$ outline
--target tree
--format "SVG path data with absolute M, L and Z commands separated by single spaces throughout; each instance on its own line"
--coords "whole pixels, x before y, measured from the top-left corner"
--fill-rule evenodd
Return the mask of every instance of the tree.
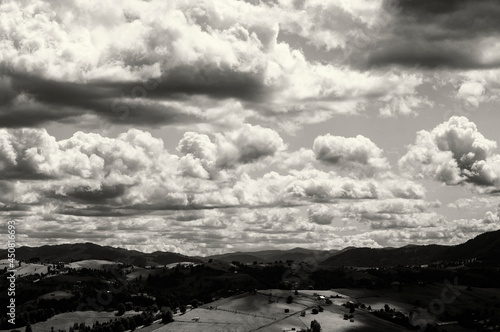
M 127 311 L 133 310 L 133 303 L 129 301 L 130 302 L 126 302 L 125 304 L 126 310 Z
M 385 312 L 389 312 L 390 310 L 390 308 L 388 304 L 385 304 L 384 307 Z
M 134 320 L 135 319 L 129 319 L 129 328 L 132 332 L 133 331 L 136 329 L 136 324 Z
M 294 294 L 296 295 L 294 296 L 298 296 L 299 295 L 298 290 L 295 290 Z
M 286 303 L 291 304 L 293 301 L 293 295 L 292 297 L 291 295 L 287 297 Z
M 167 324 L 173 321 L 173 314 L 171 310 L 169 309 L 168 309 L 162 313 L 162 322 L 163 324 Z
M 25 332 L 32 332 L 32 328 L 30 323 L 28 320 L 25 330 Z
M 186 306 L 182 305 L 180 307 L 180 311 L 183 315 L 186 311 Z
M 148 315 L 148 316 L 144 321 L 144 325 L 147 326 L 151 325 L 152 324 L 154 320 L 153 321 L 153 317 L 152 315 Z
M 321 332 L 321 325 L 316 320 L 312 320 L 314 321 L 311 321 L 311 331 L 314 332 Z
M 312 310 L 312 314 L 318 314 L 318 312 L 319 312 L 317 308 L 313 308 Z
M 122 316 L 125 312 L 126 311 L 126 307 L 125 304 L 121 303 L 119 303 L 117 307 L 118 312 L 117 314 L 118 316 Z

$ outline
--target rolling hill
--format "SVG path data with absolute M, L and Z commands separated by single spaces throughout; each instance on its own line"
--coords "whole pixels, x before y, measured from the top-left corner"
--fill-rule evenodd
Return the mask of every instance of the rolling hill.
M 422 265 L 434 262 L 439 255 L 447 249 L 447 246 L 431 245 L 426 246 L 407 246 L 400 248 L 384 248 L 380 249 L 362 248 L 351 249 L 322 261 L 320 265 L 332 267 L 350 266 L 365 267 L 385 267 L 401 265 Z
M 484 233 L 462 244 L 452 246 L 430 245 L 423 246 L 411 245 L 399 248 L 384 248 L 380 249 L 362 248 L 356 248 L 342 252 L 323 261 L 320 265 L 334 267 L 347 266 L 370 267 L 385 267 L 401 265 L 423 265 L 435 262 L 445 262 L 466 260 L 475 258 L 483 263 L 491 265 L 500 265 L 500 230 L 497 231 Z
M 444 261 L 458 261 L 472 259 L 476 259 L 490 265 L 500 265 L 500 230 L 481 234 L 465 243 L 453 246 L 431 245 L 410 245 L 399 248 L 382 248 L 378 249 L 349 247 L 342 250 L 313 250 L 301 248 L 296 248 L 289 250 L 271 250 L 252 252 L 239 252 L 203 257 L 190 257 L 176 253 L 164 252 L 143 253 L 138 251 L 99 245 L 91 243 L 65 244 L 49 246 L 33 247 L 21 247 L 16 249 L 16 258 L 27 261 L 38 257 L 40 262 L 68 262 L 84 260 L 106 260 L 139 266 L 156 265 L 163 265 L 180 262 L 201 262 L 211 259 L 227 263 L 234 261 L 249 264 L 254 262 L 263 263 L 292 260 L 297 262 L 313 260 L 326 267 L 356 266 L 361 267 L 387 267 L 401 265 L 421 265 Z M 7 250 L 0 250 L 0 257 L 7 257 Z
M 207 258 L 215 259 L 227 262 L 238 261 L 242 263 L 251 263 L 255 261 L 262 263 L 280 261 L 285 262 L 288 260 L 292 260 L 296 262 L 312 259 L 320 261 L 332 256 L 339 252 L 338 250 L 313 250 L 301 248 L 295 248 L 288 250 L 269 250 L 253 252 L 240 252 L 209 256 Z
M 450 247 L 441 253 L 437 258 L 437 260 L 444 261 L 453 261 L 476 258 L 476 259 L 488 264 L 500 264 L 500 230 L 483 233 L 468 241 L 462 244 Z
M 177 253 L 165 252 L 143 253 L 138 251 L 99 245 L 91 243 L 79 243 L 75 244 L 47 245 L 39 247 L 28 247 L 24 246 L 16 249 L 16 258 L 22 260 L 28 260 L 39 258 L 39 262 L 62 262 L 69 263 L 74 261 L 87 260 L 105 260 L 141 266 L 152 265 L 163 265 L 172 263 L 189 261 L 190 262 L 199 262 L 200 260 L 195 258 L 182 255 Z M 3 249 L 0 253 L 0 257 L 7 257 L 7 251 Z

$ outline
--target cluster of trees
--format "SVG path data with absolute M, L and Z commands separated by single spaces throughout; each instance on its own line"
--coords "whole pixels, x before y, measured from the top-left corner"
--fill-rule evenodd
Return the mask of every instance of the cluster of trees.
M 153 311 L 146 311 L 140 314 L 128 317 L 119 318 L 102 323 L 98 322 L 94 323 L 91 327 L 83 323 L 74 323 L 73 327 L 71 327 L 69 332 L 77 331 L 82 332 L 123 332 L 129 330 L 134 331 L 139 326 L 148 326 L 152 324 L 155 319 L 161 318 L 163 323 L 169 323 L 173 321 L 173 313 L 169 310 L 155 314 Z
M 387 304 L 385 304 L 383 309 L 373 311 L 372 313 L 378 317 L 392 322 L 399 325 L 403 326 L 409 329 L 418 329 L 418 327 L 413 326 L 410 322 L 410 318 L 401 312 L 398 311 L 393 308 L 392 308 Z
M 400 285 L 408 284 L 414 284 L 421 282 L 426 284 L 433 283 L 439 283 L 445 279 L 452 280 L 456 277 L 465 285 L 480 287 L 500 287 L 500 269 L 489 267 L 470 267 L 459 269 L 450 270 L 439 268 L 427 268 L 398 266 L 390 268 L 375 268 L 366 270 L 364 274 L 360 273 L 356 274 L 349 268 L 338 268 L 331 270 L 325 270 L 319 269 L 314 271 L 309 277 L 314 285 L 314 289 L 347 288 L 385 288 L 390 287 L 392 282 L 400 282 Z
M 202 265 L 187 267 L 177 267 L 173 269 L 164 271 L 155 275 L 148 276 L 145 285 L 144 291 L 154 295 L 159 306 L 168 306 L 172 307 L 177 306 L 181 303 L 189 303 L 194 297 L 205 303 L 210 302 L 215 298 L 225 297 L 233 295 L 237 292 L 244 292 L 259 289 L 280 288 L 282 281 L 282 277 L 286 269 L 282 266 L 250 266 L 235 261 L 232 270 L 226 271 L 211 268 L 210 266 Z
M 311 320 L 310 328 L 310 332 L 321 332 L 321 327 L 320 323 L 315 320 L 313 320 L 312 322 Z
M 343 288 L 352 286 L 353 281 L 347 277 L 346 272 L 342 269 L 336 269 L 332 271 L 330 270 L 324 270 L 318 269 L 311 274 L 310 278 L 314 285 L 314 289 L 320 289 Z
M 39 309 L 28 311 L 24 311 L 16 316 L 16 326 L 18 327 L 25 326 L 28 322 L 33 323 L 45 321 L 49 318 L 53 317 L 56 313 L 53 308 L 46 308 L 44 309 Z M 12 324 L 8 322 L 6 317 L 0 317 L 0 329 L 8 329 L 12 327 Z

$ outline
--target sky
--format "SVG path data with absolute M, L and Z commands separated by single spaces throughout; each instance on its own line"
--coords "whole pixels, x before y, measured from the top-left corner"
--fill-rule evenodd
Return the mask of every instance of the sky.
M 500 113 L 500 3 L 495 0 L 294 0 L 101 1 L 95 0 L 5 1 L 0 4 L 0 213 L 3 220 L 16 220 L 17 245 L 35 246 L 66 243 L 88 242 L 149 252 L 160 250 L 195 255 L 301 247 L 313 249 L 341 249 L 347 247 L 399 247 L 411 244 L 457 244 L 500 227 Z

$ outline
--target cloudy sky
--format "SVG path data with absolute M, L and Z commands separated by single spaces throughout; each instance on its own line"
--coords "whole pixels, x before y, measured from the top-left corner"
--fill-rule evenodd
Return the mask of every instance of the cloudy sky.
M 457 244 L 481 233 L 499 229 L 500 179 L 500 32 L 500 3 L 495 0 L 251 0 L 143 1 L 53 0 L 49 1 L 7 0 L 0 4 L 0 211 L 3 220 L 16 219 L 19 245 L 89 242 L 145 251 L 166 250 L 192 255 L 275 248 L 289 249 L 295 247 L 337 249 L 349 246 L 396 247 L 412 244 Z

